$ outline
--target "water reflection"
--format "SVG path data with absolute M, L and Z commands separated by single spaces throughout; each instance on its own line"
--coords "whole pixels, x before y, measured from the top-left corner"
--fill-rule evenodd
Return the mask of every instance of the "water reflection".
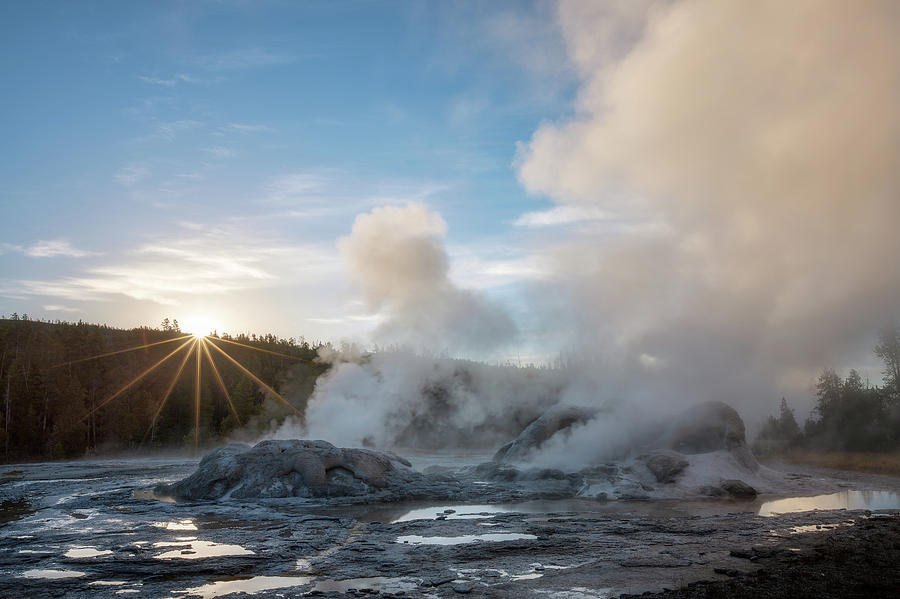
M 403 522 L 423 519 L 427 520 L 440 519 L 476 519 L 489 518 L 494 514 L 511 512 L 515 511 L 512 506 L 500 505 L 443 505 L 410 510 L 391 521 L 396 522 Z
M 199 559 L 211 557 L 253 555 L 254 552 L 238 545 L 217 543 L 208 541 L 202 541 L 189 537 L 173 542 L 161 542 L 153 543 L 153 547 L 176 547 L 179 548 L 156 555 L 155 559 Z
M 312 578 L 303 576 L 293 577 L 285 576 L 256 576 L 252 577 L 217 581 L 198 587 L 186 589 L 180 592 L 187 595 L 198 596 L 208 599 L 234 593 L 243 593 L 252 594 L 275 589 L 286 588 L 309 584 Z
M 888 491 L 857 491 L 853 490 L 818 496 L 786 498 L 765 502 L 759 507 L 758 515 L 765 516 L 771 516 L 786 513 L 820 510 L 846 509 L 851 510 L 866 509 L 870 510 L 889 509 L 900 509 L 900 493 Z
M 353 589 L 362 590 L 360 589 L 375 590 L 388 593 L 397 593 L 408 592 L 418 587 L 417 583 L 399 578 L 377 577 L 367 577 L 338 580 L 322 580 L 317 582 L 313 591 L 326 592 L 336 592 L 345 593 Z
M 95 547 L 83 546 L 74 546 L 65 552 L 65 557 L 72 558 L 91 558 L 109 555 L 113 553 L 111 550 L 99 550 Z
M 453 545 L 469 543 L 481 541 L 496 542 L 511 540 L 533 540 L 537 538 L 535 535 L 515 533 L 491 533 L 479 535 L 466 535 L 451 537 L 436 536 L 428 537 L 417 535 L 405 535 L 397 537 L 397 542 L 401 543 L 433 545 Z
M 153 526 L 170 530 L 195 531 L 198 529 L 191 519 L 185 519 L 184 520 L 165 522 L 156 522 L 152 523 Z
M 76 578 L 85 576 L 85 573 L 71 570 L 36 569 L 24 571 L 21 576 L 25 578 L 52 579 Z

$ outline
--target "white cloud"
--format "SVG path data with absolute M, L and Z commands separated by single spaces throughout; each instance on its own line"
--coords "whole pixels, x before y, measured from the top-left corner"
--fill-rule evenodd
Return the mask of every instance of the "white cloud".
M 90 268 L 83 273 L 54 280 L 20 280 L 6 286 L 5 292 L 83 301 L 106 301 L 120 296 L 172 305 L 184 296 L 219 295 L 266 287 L 289 286 L 296 282 L 333 276 L 338 267 L 338 259 L 331 245 L 310 244 L 297 246 L 270 239 L 255 238 L 233 228 L 208 226 L 200 230 L 191 230 L 189 235 L 158 240 L 145 244 L 126 254 L 124 259 Z
M 290 55 L 271 51 L 257 47 L 231 51 L 218 54 L 208 55 L 200 58 L 198 62 L 201 67 L 213 71 L 236 70 L 280 65 L 294 62 L 295 58 Z
M 204 124 L 196 120 L 186 119 L 167 122 L 157 122 L 154 127 L 153 131 L 147 135 L 137 139 L 137 141 L 147 141 L 159 139 L 170 141 L 174 141 L 178 136 L 182 132 L 201 127 Z
M 47 311 L 75 312 L 79 312 L 81 310 L 63 305 L 48 304 L 43 306 L 43 309 Z
M 70 257 L 82 257 L 96 255 L 97 253 L 75 248 L 66 240 L 41 240 L 36 243 L 28 247 L 24 248 L 23 252 L 28 256 L 40 258 L 61 256 Z
M 205 152 L 209 153 L 218 158 L 228 158 L 233 157 L 237 155 L 236 151 L 230 148 L 222 146 L 212 146 L 204 149 Z
M 185 74 L 178 74 L 168 79 L 145 76 L 139 76 L 139 79 L 147 83 L 171 88 L 176 86 L 181 83 L 187 83 L 200 84 L 209 83 L 218 80 L 201 79 Z
M 257 125 L 241 123 L 230 123 L 220 129 L 224 130 L 247 134 L 253 133 L 272 132 L 271 128 L 265 125 Z
M 549 209 L 524 213 L 513 222 L 513 226 L 527 228 L 538 228 L 569 225 L 590 221 L 601 221 L 610 219 L 609 213 L 597 207 L 589 206 L 556 206 Z
M 133 163 L 123 166 L 118 170 L 114 176 L 115 181 L 123 185 L 129 186 L 134 185 L 146 178 L 149 173 L 149 169 L 147 165 L 140 163 Z

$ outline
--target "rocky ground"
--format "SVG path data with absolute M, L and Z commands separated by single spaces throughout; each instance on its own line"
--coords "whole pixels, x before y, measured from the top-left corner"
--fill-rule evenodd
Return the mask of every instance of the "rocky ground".
M 333 596 L 455 597 L 459 596 L 588 598 L 651 592 L 660 597 L 888 596 L 897 585 L 895 566 L 900 548 L 900 516 L 896 510 L 798 512 L 765 518 L 772 496 L 743 501 L 600 501 L 585 499 L 547 499 L 529 496 L 526 481 L 498 487 L 494 496 L 487 480 L 478 495 L 442 504 L 339 505 L 324 499 L 279 498 L 165 503 L 146 493 L 156 485 L 183 479 L 197 467 L 194 460 L 124 460 L 9 466 L 0 471 L 0 597 L 215 597 L 244 591 L 254 597 Z M 896 508 L 900 481 L 894 478 L 790 468 L 794 478 L 814 489 L 829 485 L 847 490 L 878 489 L 883 493 L 854 495 Z M 492 497 L 518 503 L 494 504 Z

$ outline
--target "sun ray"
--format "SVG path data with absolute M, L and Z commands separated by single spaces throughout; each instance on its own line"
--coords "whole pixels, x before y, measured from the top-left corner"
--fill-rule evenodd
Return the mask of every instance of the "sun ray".
M 186 339 L 194 335 L 184 335 L 184 336 L 142 345 L 120 350 L 105 353 L 98 355 L 65 362 L 53 366 L 50 368 L 56 368 L 73 364 L 110 356 L 144 349 L 158 345 L 170 343 L 177 341 Z
M 235 406 L 231 399 L 230 394 L 223 380 L 207 346 L 208 344 L 205 339 L 200 339 L 200 343 L 203 349 L 214 376 L 223 392 L 234 416 L 239 426 L 242 426 L 242 424 Z
M 183 358 L 162 399 L 153 416 L 150 426 L 144 436 L 142 443 L 144 442 L 155 424 L 183 371 L 185 366 L 193 351 L 193 346 L 185 353 Z M 192 342 L 197 343 L 197 339 L 193 339 Z
M 258 384 L 262 386 L 273 395 L 292 410 L 299 416 L 303 416 L 301 412 L 291 404 L 271 387 L 230 356 L 210 339 L 208 338 L 207 340 L 211 346 L 228 359 L 233 364 Z
M 200 401 L 201 395 L 201 352 L 200 348 L 201 342 L 201 338 L 198 336 L 195 348 L 196 352 L 195 403 L 195 435 L 194 439 L 195 443 L 195 450 L 198 446 L 199 442 Z
M 168 354 L 153 365 L 138 375 L 108 398 L 91 410 L 84 418 L 87 418 L 116 398 L 142 379 L 147 375 L 165 362 L 192 342 L 190 339 Z
M 255 347 L 249 345 L 226 339 L 219 337 L 214 338 L 221 341 L 253 350 L 278 356 L 299 361 L 312 362 L 312 360 L 269 350 Z

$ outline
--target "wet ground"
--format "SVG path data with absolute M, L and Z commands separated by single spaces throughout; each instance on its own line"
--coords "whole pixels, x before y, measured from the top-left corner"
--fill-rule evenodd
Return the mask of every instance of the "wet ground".
M 812 480 L 828 479 L 839 492 L 811 498 L 761 497 L 751 502 L 705 501 L 599 502 L 595 500 L 534 501 L 512 504 L 419 504 L 324 506 L 293 499 L 166 504 L 144 491 L 158 483 L 181 479 L 194 469 L 196 460 L 145 459 L 14 465 L 0 469 L 0 597 L 221 597 L 240 592 L 252 597 L 339 596 L 457 597 L 462 596 L 588 598 L 652 592 L 680 596 L 773 596 L 780 575 L 787 590 L 792 568 L 825 581 L 847 564 L 869 576 L 873 584 L 893 580 L 876 572 L 881 566 L 871 560 L 853 562 L 855 553 L 900 551 L 900 479 L 775 465 Z M 418 467 L 440 463 L 440 456 L 415 456 Z M 471 456 L 455 456 L 450 466 L 471 460 Z M 759 578 L 776 583 L 764 593 Z M 861 582 L 856 587 L 879 593 Z

